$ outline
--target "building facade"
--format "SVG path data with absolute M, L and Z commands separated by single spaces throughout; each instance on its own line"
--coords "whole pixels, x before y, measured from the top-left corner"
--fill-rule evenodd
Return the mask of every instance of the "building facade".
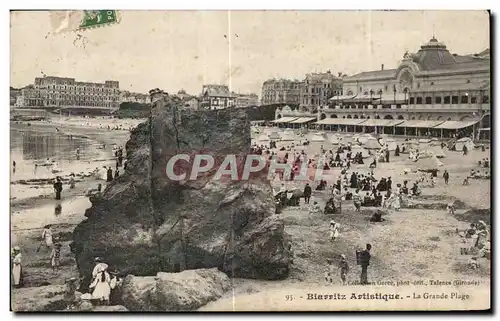
M 127 102 L 133 102 L 147 104 L 151 102 L 151 99 L 149 94 L 147 94 L 135 93 L 127 91 L 121 91 L 120 94 L 120 103 Z
M 199 98 L 192 96 L 190 97 L 186 97 L 183 99 L 184 106 L 186 109 L 197 110 L 199 109 L 200 103 Z
M 343 87 L 343 82 L 342 77 L 338 77 L 334 75 L 329 71 L 322 73 L 313 73 L 307 74 L 301 89 L 300 102 L 301 108 L 304 108 L 308 110 L 312 110 L 316 109 L 320 106 L 326 105 L 331 97 L 339 95 L 342 95 Z
M 253 93 L 246 94 L 232 93 L 235 97 L 235 107 L 240 108 L 248 107 L 253 106 L 258 106 L 259 104 L 259 99 L 258 95 Z
M 234 106 L 236 98 L 234 95 L 230 93 L 228 86 L 222 85 L 204 85 L 202 89 L 200 107 L 206 109 L 212 110 L 228 108 Z
M 120 99 L 119 82 L 107 80 L 103 83 L 83 82 L 78 82 L 73 78 L 66 78 L 60 77 L 47 76 L 35 78 L 34 85 L 29 85 L 21 90 L 21 98 L 18 99 L 17 104 L 23 107 L 76 107 L 115 108 L 119 108 Z
M 489 116 L 490 106 L 490 62 L 489 49 L 477 54 L 469 55 L 459 55 L 450 53 L 444 44 L 433 37 L 429 42 L 421 46 L 420 50 L 415 54 L 405 53 L 397 69 L 384 69 L 383 64 L 380 70 L 360 73 L 344 79 L 343 88 L 343 93 L 330 99 L 329 105 L 320 112 L 319 119 L 330 118 L 368 118 L 379 119 L 464 121 L 479 120 L 484 116 Z
M 296 105 L 300 105 L 300 99 L 301 89 L 303 84 L 304 83 L 298 80 L 280 79 L 271 79 L 264 82 L 262 88 L 261 105 L 283 104 Z

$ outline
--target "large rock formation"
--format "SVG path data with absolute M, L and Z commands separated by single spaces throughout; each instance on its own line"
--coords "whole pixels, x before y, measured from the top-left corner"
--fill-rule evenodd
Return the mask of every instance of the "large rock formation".
M 250 151 L 250 124 L 244 111 L 228 109 L 217 111 L 178 111 L 178 104 L 168 97 L 155 103 L 150 119 L 135 129 L 126 145 L 127 153 L 127 171 L 108 186 L 100 198 L 91 199 L 93 205 L 84 213 L 88 218 L 75 228 L 73 248 L 81 276 L 87 277 L 83 284 L 91 282 L 88 278 L 96 256 L 103 257 L 106 263 L 124 273 L 141 276 L 154 275 L 161 271 L 174 272 L 187 269 L 208 268 L 216 267 L 234 277 L 273 279 L 286 277 L 289 267 L 290 258 L 282 219 L 275 215 L 275 207 L 270 182 L 258 175 L 247 181 L 214 180 L 215 169 L 194 180 L 172 181 L 166 175 L 166 163 L 173 155 L 184 154 L 209 153 L 216 158 L 216 163 L 229 154 L 236 154 L 241 161 Z M 189 172 L 189 166 L 181 160 L 175 170 Z
M 224 293 L 230 289 L 231 285 L 229 278 L 223 273 L 214 268 L 210 269 L 187 270 L 180 273 L 169 273 L 159 272 L 156 277 L 137 277 L 129 274 L 124 280 L 122 285 L 118 290 L 118 301 L 131 311 L 191 311 L 197 309 L 211 301 L 219 299 Z

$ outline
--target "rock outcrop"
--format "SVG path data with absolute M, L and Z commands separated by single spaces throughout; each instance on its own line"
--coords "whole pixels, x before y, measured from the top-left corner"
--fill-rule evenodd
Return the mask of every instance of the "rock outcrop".
M 166 164 L 174 155 L 208 153 L 212 155 L 218 165 L 226 155 L 233 154 L 241 162 L 250 151 L 250 124 L 244 111 L 230 109 L 215 111 L 178 111 L 179 104 L 167 97 L 156 103 L 149 120 L 134 129 L 127 144 L 127 167 L 125 173 L 113 181 L 102 194 L 100 198 L 91 199 L 93 205 L 84 213 L 88 218 L 75 228 L 73 247 L 80 274 L 85 277 L 84 284 L 90 283 L 89 275 L 93 267 L 93 259 L 97 256 L 101 257 L 114 269 L 118 269 L 123 273 L 141 276 L 156 275 L 159 271 L 174 272 L 190 269 L 217 267 L 232 277 L 275 279 L 286 277 L 288 273 L 290 258 L 282 219 L 275 215 L 275 206 L 270 182 L 262 176 L 257 175 L 248 181 L 237 181 L 214 179 L 215 169 L 206 173 L 194 180 L 173 181 L 166 174 Z M 176 174 L 186 172 L 190 177 L 190 165 L 181 160 L 174 169 Z
M 122 285 L 119 289 L 118 299 L 129 311 L 192 311 L 210 302 L 218 299 L 227 291 L 231 288 L 231 283 L 227 275 L 214 268 L 210 269 L 187 270 L 179 273 L 171 273 L 159 272 L 156 277 L 137 277 L 129 274 L 123 281 Z

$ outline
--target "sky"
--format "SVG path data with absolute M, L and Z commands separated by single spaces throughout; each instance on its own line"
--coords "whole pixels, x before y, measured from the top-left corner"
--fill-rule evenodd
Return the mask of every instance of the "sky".
M 352 75 L 363 71 L 378 70 L 383 63 L 386 69 L 396 68 L 406 50 L 415 52 L 433 36 L 446 44 L 450 52 L 460 54 L 476 53 L 490 47 L 489 14 L 484 11 L 119 11 L 120 23 L 94 29 L 79 31 L 61 29 L 63 12 L 35 11 L 11 12 L 11 51 L 10 82 L 12 87 L 21 87 L 33 83 L 35 77 L 46 75 L 74 78 L 78 81 L 103 82 L 107 80 L 119 80 L 121 90 L 146 93 L 153 88 L 159 88 L 171 93 L 183 89 L 192 94 L 200 94 L 203 84 L 226 84 L 234 91 L 243 93 L 254 92 L 260 96 L 263 81 L 272 78 L 304 79 L 306 73 L 328 71 Z

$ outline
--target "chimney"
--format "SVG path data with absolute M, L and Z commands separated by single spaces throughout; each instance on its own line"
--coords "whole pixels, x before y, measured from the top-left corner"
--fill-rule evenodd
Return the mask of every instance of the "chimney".
M 384 64 L 381 64 L 381 69 L 383 72 L 384 68 Z

